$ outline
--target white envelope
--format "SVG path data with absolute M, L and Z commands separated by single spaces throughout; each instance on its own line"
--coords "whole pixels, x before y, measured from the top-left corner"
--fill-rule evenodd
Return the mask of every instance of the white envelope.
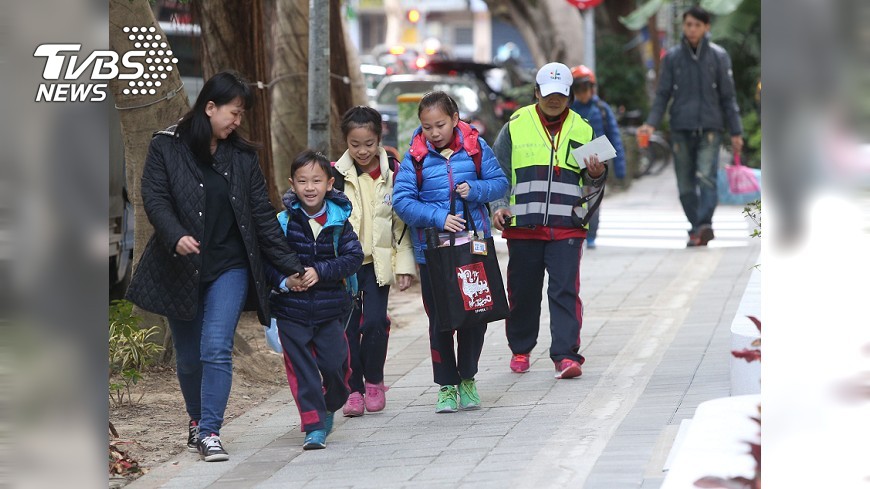
M 615 158 L 617 154 L 615 149 L 606 136 L 603 135 L 594 139 L 588 143 L 580 147 L 573 150 L 572 154 L 582 170 L 585 166 L 584 159 L 594 154 L 598 155 L 600 161 L 603 162 Z

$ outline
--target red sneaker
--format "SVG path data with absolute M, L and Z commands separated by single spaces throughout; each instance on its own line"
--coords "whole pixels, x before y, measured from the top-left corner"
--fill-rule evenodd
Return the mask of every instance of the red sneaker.
M 558 362 L 555 362 L 556 373 L 555 378 L 560 379 L 568 379 L 578 377 L 582 375 L 582 371 L 579 362 L 569 359 L 564 359 Z
M 510 366 L 511 370 L 516 373 L 524 373 L 530 370 L 529 354 L 513 354 L 511 359 Z

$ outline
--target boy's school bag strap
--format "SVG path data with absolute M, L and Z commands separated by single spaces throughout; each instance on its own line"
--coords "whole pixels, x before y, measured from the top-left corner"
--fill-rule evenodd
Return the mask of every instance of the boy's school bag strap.
M 277 213 L 277 218 L 282 229 L 286 237 L 289 218 L 289 212 L 286 210 Z
M 343 280 L 346 289 L 353 298 L 357 298 L 359 294 L 359 289 L 357 275 L 354 273 Z M 348 224 L 346 220 L 343 226 L 334 226 L 333 238 L 334 252 L 337 258 L 339 255 L 339 243 L 340 237 L 343 232 L 344 228 Z

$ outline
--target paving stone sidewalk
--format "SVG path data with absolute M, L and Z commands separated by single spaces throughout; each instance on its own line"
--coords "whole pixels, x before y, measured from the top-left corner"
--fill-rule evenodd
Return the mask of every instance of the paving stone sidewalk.
M 287 388 L 224 427 L 221 433 L 231 457 L 227 463 L 204 463 L 194 454 L 184 453 L 127 486 L 131 489 L 156 488 L 431 488 L 455 487 L 481 489 L 570 487 L 595 489 L 658 488 L 664 476 L 661 470 L 681 420 L 690 418 L 699 402 L 729 395 L 729 328 L 760 247 L 748 237 L 745 245 L 720 248 L 682 249 L 644 249 L 601 246 L 583 253 L 581 286 L 585 309 L 581 351 L 587 359 L 581 378 L 557 381 L 547 351 L 549 344 L 548 311 L 544 300 L 541 337 L 532 354 L 532 371 L 516 375 L 508 369 L 510 356 L 502 322 L 489 325 L 477 379 L 484 409 L 452 414 L 434 414 L 437 388 L 432 381 L 426 317 L 418 294 L 393 293 L 390 310 L 400 327 L 393 328 L 386 368 L 387 409 L 352 420 L 338 416 L 326 450 L 303 452 L 298 413 Z M 608 211 L 636 210 L 638 217 L 679 209 L 672 173 L 642 179 L 627 192 L 609 195 L 601 213 L 605 223 Z M 716 218 L 740 214 L 740 207 L 719 207 Z M 507 266 L 506 248 L 499 241 L 501 266 Z

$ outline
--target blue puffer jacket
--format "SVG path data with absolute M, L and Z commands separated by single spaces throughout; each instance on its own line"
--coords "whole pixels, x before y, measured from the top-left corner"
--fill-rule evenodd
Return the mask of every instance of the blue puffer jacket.
M 424 138 L 420 127 L 415 131 L 409 152 L 405 156 L 395 180 L 392 202 L 395 212 L 409 227 L 409 233 L 413 241 L 416 263 L 425 264 L 423 250 L 425 246 L 424 228 L 435 227 L 442 231 L 450 209 L 450 195 L 455 186 L 466 181 L 471 188 L 468 198 L 469 211 L 472 215 L 478 232 L 487 237 L 491 236 L 490 221 L 485 204 L 503 196 L 509 188 L 509 183 L 491 149 L 483 139 L 479 138 L 477 130 L 462 121 L 454 131 L 454 137 L 460 139 L 462 147 L 447 160 Z M 471 154 L 481 151 L 481 178 L 479 180 Z M 422 186 L 418 189 L 415 162 L 422 161 Z M 461 203 L 456 195 L 456 214 L 465 218 Z M 470 224 L 465 227 L 470 230 Z
M 315 286 L 303 292 L 293 292 L 273 294 L 270 300 L 271 313 L 275 318 L 304 321 L 313 320 L 319 322 L 345 317 L 349 312 L 351 298 L 344 286 L 343 279 L 355 273 L 360 267 L 364 258 L 361 245 L 355 232 L 347 220 L 351 212 L 351 203 L 344 194 L 333 190 L 326 194 L 327 221 L 315 241 L 308 218 L 302 210 L 295 194 L 289 191 L 283 196 L 283 201 L 290 214 L 286 238 L 289 245 L 297 254 L 304 267 L 312 267 L 318 272 L 319 280 Z M 267 279 L 277 291 L 285 276 L 267 263 L 266 267 Z M 334 232 L 337 227 L 342 230 L 339 240 L 337 258 L 334 247 Z
M 618 124 L 610 106 L 596 95 L 593 95 L 589 102 L 583 103 L 577 100 L 572 104 L 571 109 L 585 119 L 593 128 L 595 137 L 605 135 L 611 143 L 616 151 L 617 155 L 613 161 L 613 169 L 617 178 L 621 179 L 625 178 L 626 170 L 625 153 L 621 139 Z

